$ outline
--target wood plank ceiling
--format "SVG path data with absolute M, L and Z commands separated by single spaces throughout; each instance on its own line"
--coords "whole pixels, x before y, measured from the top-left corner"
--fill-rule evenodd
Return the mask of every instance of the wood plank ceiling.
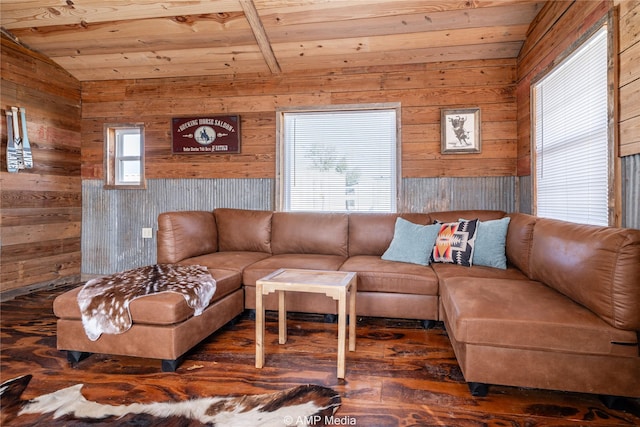
M 275 74 L 307 70 L 517 57 L 530 25 L 545 2 L 532 0 L 197 0 L 151 1 L 147 0 L 2 0 L 0 4 L 0 23 L 3 32 L 27 46 L 48 56 L 81 81 L 244 73 Z

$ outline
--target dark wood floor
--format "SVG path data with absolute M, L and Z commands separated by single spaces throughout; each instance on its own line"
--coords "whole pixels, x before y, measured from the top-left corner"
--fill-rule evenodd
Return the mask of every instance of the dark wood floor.
M 640 406 L 636 400 L 627 401 L 623 410 L 608 410 L 595 395 L 492 386 L 486 398 L 471 397 L 455 358 L 446 333 L 441 324 L 430 330 L 423 330 L 419 322 L 368 318 L 358 319 L 356 352 L 347 354 L 346 380 L 336 379 L 337 324 L 324 323 L 321 316 L 291 315 L 288 322 L 288 344 L 281 346 L 277 344 L 277 320 L 274 312 L 267 315 L 266 361 L 264 369 L 255 369 L 255 322 L 246 314 L 210 337 L 190 352 L 175 373 L 163 373 L 157 360 L 93 354 L 73 369 L 68 365 L 65 354 L 56 349 L 55 320 L 52 310 L 53 299 L 68 286 L 38 291 L 0 304 L 1 328 L 1 357 L 0 372 L 3 381 L 29 373 L 35 376 L 23 395 L 27 399 L 79 383 L 85 384 L 83 391 L 86 398 L 108 404 L 124 404 L 132 402 L 169 401 L 214 395 L 255 394 L 276 391 L 297 385 L 313 383 L 333 388 L 342 394 L 342 406 L 335 415 L 353 424 L 364 427 L 401 426 L 496 426 L 640 425 Z M 8 425 L 29 425 L 17 418 Z

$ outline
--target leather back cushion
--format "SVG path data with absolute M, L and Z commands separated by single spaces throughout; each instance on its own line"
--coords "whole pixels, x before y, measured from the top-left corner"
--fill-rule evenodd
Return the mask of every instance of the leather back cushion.
M 431 218 L 431 221 L 446 222 L 454 222 L 463 219 L 469 220 L 478 219 L 481 221 L 486 221 L 500 219 L 506 215 L 506 212 L 498 210 L 454 210 L 450 211 L 434 212 L 429 214 Z
M 533 236 L 533 232 L 537 217 L 531 215 L 519 213 L 508 214 L 511 219 L 508 228 L 506 240 L 506 252 L 508 263 L 516 267 L 529 277 L 532 277 L 529 266 Z
M 344 213 L 310 212 L 273 212 L 272 227 L 271 249 L 273 254 L 302 253 L 347 256 L 348 244 L 348 215 Z
M 356 213 L 349 213 L 349 256 L 366 255 L 370 255 L 381 256 L 388 248 L 393 238 L 395 229 L 395 224 L 397 217 L 401 217 L 415 224 L 426 225 L 430 223 L 430 218 L 428 214 L 416 213 L 405 213 L 401 214 L 393 213 Z
M 631 330 L 640 330 L 640 230 L 584 225 L 555 220 L 539 218 L 534 227 L 530 266 L 532 279 L 543 282 L 593 311 L 601 318 L 614 327 Z
M 157 263 L 175 263 L 187 258 L 217 251 L 217 233 L 215 217 L 211 211 L 178 211 L 161 213 L 158 218 L 157 247 Z
M 219 208 L 214 211 L 218 228 L 218 246 L 220 251 L 241 251 L 262 252 L 271 253 L 271 247 L 272 211 L 249 210 L 224 208 Z

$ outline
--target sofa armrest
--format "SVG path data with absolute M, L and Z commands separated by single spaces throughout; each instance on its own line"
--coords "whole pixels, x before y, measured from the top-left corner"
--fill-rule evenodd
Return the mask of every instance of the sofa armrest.
M 597 314 L 603 320 L 616 328 L 636 331 L 640 330 L 640 230 L 634 229 L 578 224 L 554 219 L 539 218 L 534 226 L 530 260 L 531 279 L 539 281 L 558 291 Z
M 157 247 L 157 263 L 175 263 L 188 258 L 218 251 L 216 220 L 212 211 L 177 211 L 175 212 L 166 212 L 159 215 L 158 220 Z

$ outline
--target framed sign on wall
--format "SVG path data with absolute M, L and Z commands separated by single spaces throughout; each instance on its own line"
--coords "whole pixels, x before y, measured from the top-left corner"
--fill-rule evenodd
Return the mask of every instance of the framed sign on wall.
M 443 154 L 466 153 L 481 153 L 480 108 L 474 107 L 475 108 L 455 109 L 441 109 L 441 151 Z
M 225 116 L 189 117 L 172 118 L 172 152 L 175 154 L 217 154 L 240 153 L 240 117 L 237 115 Z

